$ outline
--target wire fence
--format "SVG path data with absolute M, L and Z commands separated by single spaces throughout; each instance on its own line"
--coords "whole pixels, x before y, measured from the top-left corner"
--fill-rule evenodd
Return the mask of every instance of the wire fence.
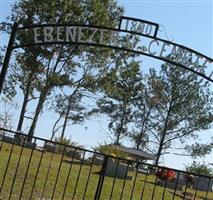
M 169 169 L 164 167 L 151 165 L 146 163 L 106 155 L 93 151 L 77 147 L 62 144 L 41 138 L 37 137 L 30 137 L 27 135 L 6 129 L 0 128 L 0 199 L 5 200 L 26 200 L 30 199 L 39 200 L 53 200 L 97 200 L 101 199 L 106 200 L 110 199 L 115 200 L 171 200 L 213 200 L 213 193 L 212 189 L 213 181 L 213 177 L 195 174 L 173 169 Z

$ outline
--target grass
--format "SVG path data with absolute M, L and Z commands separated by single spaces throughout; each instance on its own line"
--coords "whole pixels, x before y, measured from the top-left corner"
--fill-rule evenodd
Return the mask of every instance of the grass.
M 29 199 L 40 200 L 47 200 L 52 198 L 55 200 L 61 200 L 64 194 L 64 199 L 68 200 L 72 199 L 79 200 L 85 199 L 90 200 L 94 199 L 99 179 L 99 172 L 101 168 L 99 165 L 94 165 L 84 163 L 83 166 L 75 162 L 71 165 L 71 158 L 63 157 L 60 154 L 44 153 L 37 151 L 32 151 L 26 148 L 21 149 L 21 147 L 14 145 L 11 158 L 8 167 L 7 172 L 5 173 L 12 145 L 5 143 L 2 146 L 0 153 L 0 184 L 2 187 L 0 197 L 0 199 L 7 200 L 11 194 L 11 199 L 15 200 L 20 199 L 25 200 Z M 155 183 L 156 177 L 152 175 L 147 176 L 147 182 L 144 188 L 144 181 L 146 177 L 145 175 L 129 171 L 127 175 L 133 178 L 130 180 L 116 179 L 109 177 L 105 177 L 102 191 L 100 199 L 106 200 L 110 199 L 117 200 L 121 199 L 122 188 L 124 187 L 122 199 L 126 200 L 128 199 L 137 200 L 141 199 L 141 194 L 144 189 L 143 198 L 143 200 L 150 200 L 154 193 L 154 200 L 158 200 L 162 199 L 163 195 L 165 200 L 172 200 L 173 195 L 168 188 L 164 191 L 164 187 L 158 186 L 154 187 Z M 205 192 L 198 191 L 197 194 L 198 199 L 204 199 L 205 195 Z M 208 199 L 213 199 L 213 193 L 209 191 Z M 187 189 L 187 192 L 194 193 L 196 192 L 191 189 Z M 181 200 L 182 198 L 175 196 L 174 200 Z M 21 152 L 22 152 L 21 160 L 19 160 Z M 70 168 L 71 167 L 70 175 L 68 176 Z M 32 158 L 30 161 L 30 156 L 32 153 Z M 39 171 L 38 169 L 39 163 L 40 164 Z M 86 158 L 90 156 L 87 154 Z

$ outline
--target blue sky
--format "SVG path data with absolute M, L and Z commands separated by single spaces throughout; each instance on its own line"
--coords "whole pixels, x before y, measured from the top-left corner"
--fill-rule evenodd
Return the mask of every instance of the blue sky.
M 166 33 L 170 39 L 174 38 L 174 42 L 187 46 L 208 56 L 213 58 L 213 1 L 202 0 L 198 1 L 194 0 L 166 0 L 162 1 L 142 0 L 120 0 L 119 3 L 124 6 L 125 12 L 125 16 L 139 18 L 155 22 L 161 25 L 160 28 L 159 36 L 166 39 Z M 84 126 L 77 126 L 68 128 L 67 133 L 72 133 L 72 139 L 82 144 L 87 148 L 94 146 L 99 142 L 107 141 L 108 139 L 105 133 L 107 131 L 105 119 L 101 118 L 92 120 L 94 121 L 88 123 Z M 49 133 L 51 129 L 53 120 L 55 119 L 53 114 L 43 113 L 42 117 L 39 121 L 38 127 L 35 134 L 47 138 L 51 137 Z M 163 161 L 165 165 L 177 168 L 183 168 L 185 164 L 191 161 L 191 160 L 187 158 L 176 157 L 170 156 L 164 157 Z M 10 15 L 11 11 L 11 4 L 15 1 L 11 0 L 0 0 L 0 21 L 5 21 L 6 16 Z M 202 133 L 202 141 L 206 142 L 213 134 L 213 129 Z M 2 45 L 6 43 L 6 38 L 0 35 L 0 44 Z M 213 162 L 213 155 L 211 154 L 205 158 L 206 161 Z M 16 101 L 18 101 L 23 97 L 19 96 Z M 154 61 L 148 59 L 148 63 Z M 17 123 L 15 119 L 13 123 Z M 3 110 L 2 106 L 0 110 Z M 86 125 L 87 129 L 84 129 Z M 202 162 L 204 159 L 201 159 Z

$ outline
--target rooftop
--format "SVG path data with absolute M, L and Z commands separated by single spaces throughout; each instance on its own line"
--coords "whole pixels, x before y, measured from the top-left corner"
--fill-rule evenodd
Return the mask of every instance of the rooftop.
M 135 149 L 133 148 L 121 146 L 116 145 L 112 145 L 117 148 L 118 148 L 122 151 L 127 153 L 131 156 L 134 157 L 136 157 L 142 160 L 155 160 L 158 158 L 155 155 L 148 153 L 144 151 Z

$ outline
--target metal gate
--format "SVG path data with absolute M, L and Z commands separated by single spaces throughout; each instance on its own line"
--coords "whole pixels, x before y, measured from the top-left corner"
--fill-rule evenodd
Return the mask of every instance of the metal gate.
M 26 200 L 30 199 L 39 200 L 48 200 L 52 199 L 57 200 L 97 200 L 101 199 L 106 200 L 110 199 L 117 200 L 126 199 L 135 200 L 158 200 L 162 199 L 169 200 L 179 199 L 208 200 L 213 199 L 212 184 L 213 186 L 213 177 L 203 176 L 196 174 L 189 174 L 185 172 L 152 165 L 148 164 L 101 154 L 97 152 L 54 142 L 37 137 L 33 137 L 29 138 L 27 135 L 1 128 L 0 131 L 0 199 L 5 200 Z M 168 179 L 164 179 L 158 175 L 159 171 L 163 172 L 171 170 L 175 174 L 172 180 Z

